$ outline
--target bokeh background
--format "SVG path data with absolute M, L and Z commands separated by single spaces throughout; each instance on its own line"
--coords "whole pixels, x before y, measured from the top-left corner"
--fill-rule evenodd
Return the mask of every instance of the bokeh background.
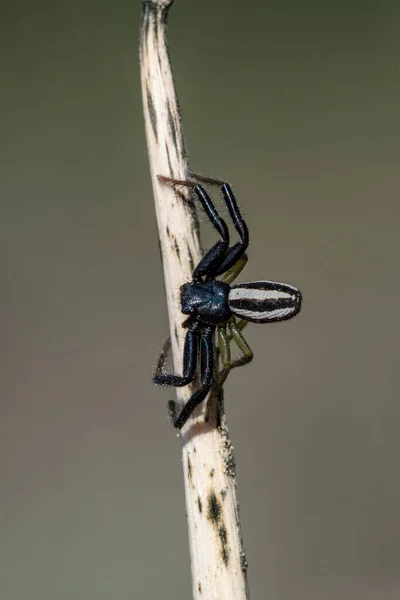
M 170 14 L 170 43 L 192 169 L 229 180 L 237 192 L 251 231 L 250 261 L 241 279 L 279 279 L 299 286 L 304 294 L 303 312 L 295 321 L 269 326 L 249 326 L 246 336 L 256 352 L 253 364 L 232 374 L 226 386 L 228 419 L 236 452 L 240 504 L 252 597 L 278 600 L 391 599 L 400 597 L 399 279 L 400 5 L 397 1 L 259 2 L 177 0 Z M 138 59 L 140 2 L 82 0 L 21 2 L 3 3 L 0 28 L 1 104 L 1 204 L 0 597 L 6 600 L 188 599 L 191 591 L 179 442 L 167 420 L 167 391 L 154 388 L 150 380 L 160 346 L 168 330 L 142 115 Z M 214 238 L 204 222 L 206 243 Z

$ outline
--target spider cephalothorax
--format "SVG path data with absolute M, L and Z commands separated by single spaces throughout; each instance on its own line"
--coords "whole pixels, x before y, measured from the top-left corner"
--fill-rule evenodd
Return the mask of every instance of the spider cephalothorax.
M 183 285 L 181 289 L 181 301 L 182 313 L 195 316 L 198 320 L 206 324 L 221 324 L 227 322 L 232 315 L 232 312 L 229 306 L 229 298 L 230 286 L 223 282 L 212 279 L 204 281 L 194 281 Z
M 181 312 L 190 316 L 186 321 L 187 331 L 184 347 L 182 376 L 164 373 L 162 369 L 165 361 L 166 350 L 161 354 L 156 373 L 153 379 L 156 384 L 178 387 L 186 386 L 195 379 L 198 357 L 200 353 L 200 376 L 201 386 L 190 398 L 174 421 L 174 426 L 181 429 L 198 404 L 204 400 L 213 383 L 214 358 L 213 353 L 213 340 L 215 329 L 218 328 L 219 346 L 223 367 L 219 380 L 221 385 L 231 369 L 249 362 L 254 355 L 240 332 L 249 321 L 261 323 L 280 321 L 290 319 L 301 310 L 301 295 L 298 289 L 288 284 L 268 281 L 259 281 L 229 286 L 242 270 L 247 261 L 246 250 L 250 241 L 247 226 L 241 215 L 231 188 L 228 184 L 214 179 L 193 176 L 197 181 L 184 181 L 161 177 L 160 180 L 170 185 L 192 187 L 211 222 L 220 235 L 220 239 L 205 255 L 193 271 L 191 282 L 184 283 L 181 288 Z M 229 233 L 225 222 L 218 214 L 204 187 L 198 181 L 221 186 L 222 193 L 231 217 L 240 239 L 238 243 L 229 248 Z M 233 338 L 242 353 L 241 357 L 231 361 L 230 342 Z M 240 322 L 236 321 L 235 316 L 241 317 Z M 222 281 L 217 280 L 218 275 L 222 277 Z

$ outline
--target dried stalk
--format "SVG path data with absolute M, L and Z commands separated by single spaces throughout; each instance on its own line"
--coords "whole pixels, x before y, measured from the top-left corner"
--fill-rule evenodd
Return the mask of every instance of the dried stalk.
M 144 0 L 143 5 L 140 51 L 142 86 L 146 132 L 166 290 L 175 372 L 182 372 L 182 357 L 184 337 L 183 320 L 179 302 L 179 289 L 183 282 L 191 280 L 192 270 L 202 257 L 196 216 L 191 203 L 190 194 L 185 188 L 177 189 L 161 184 L 158 175 L 179 179 L 187 179 L 188 163 L 179 110 L 167 47 L 167 15 L 173 0 Z M 243 550 L 236 494 L 235 468 L 231 444 L 223 410 L 222 393 L 208 399 L 209 409 L 205 420 L 203 403 L 181 431 L 185 489 L 194 600 L 245 600 L 248 596 L 246 571 L 247 563 Z M 178 401 L 185 402 L 194 391 L 194 385 L 178 389 Z

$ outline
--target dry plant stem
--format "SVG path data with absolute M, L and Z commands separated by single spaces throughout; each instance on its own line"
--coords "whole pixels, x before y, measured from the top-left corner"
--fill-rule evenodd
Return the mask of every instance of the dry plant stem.
M 180 116 L 166 41 L 168 10 L 172 2 L 165 0 L 145 0 L 143 4 L 140 53 L 145 124 L 164 273 L 175 371 L 182 372 L 182 356 L 185 331 L 181 326 L 184 319 L 180 309 L 179 290 L 183 282 L 191 280 L 192 271 L 201 258 L 197 223 L 187 188 L 174 189 L 159 182 L 158 176 L 162 175 L 177 179 L 187 179 L 188 166 Z M 221 395 L 209 401 L 210 409 L 206 423 L 204 415 L 204 402 L 181 431 L 184 475 L 194 598 L 212 600 L 243 600 L 248 598 L 246 571 L 247 563 L 243 552 L 236 492 L 234 462 Z M 185 403 L 194 390 L 194 386 L 178 389 L 178 400 Z

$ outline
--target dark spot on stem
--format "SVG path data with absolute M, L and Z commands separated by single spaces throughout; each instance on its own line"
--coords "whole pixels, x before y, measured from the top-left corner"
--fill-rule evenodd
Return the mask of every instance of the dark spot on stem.
M 177 135 L 174 118 L 171 109 L 170 103 L 171 102 L 167 101 L 168 121 L 171 134 L 174 146 L 177 147 Z
M 214 491 L 211 491 L 208 497 L 208 517 L 213 524 L 217 524 L 220 520 L 221 516 L 221 506 L 218 500 Z
M 190 246 L 188 246 L 188 250 L 189 262 L 190 270 L 193 271 L 195 266 L 194 259 Z
M 240 560 L 241 568 L 243 573 L 246 573 L 248 569 L 248 562 L 245 554 L 243 550 L 242 550 L 240 554 Z
M 221 557 L 226 567 L 229 562 L 230 553 L 227 530 L 223 520 L 223 508 L 214 491 L 212 489 L 208 496 L 208 517 L 214 527 L 221 543 Z
M 219 536 L 221 543 L 222 548 L 221 551 L 222 558 L 225 565 L 226 566 L 228 565 L 229 561 L 229 548 L 227 538 L 227 533 L 225 525 L 221 525 L 219 529 Z
M 158 49 L 159 45 L 158 37 L 159 31 L 159 25 L 156 19 L 155 18 L 154 29 L 154 34 L 155 48 Z M 158 57 L 160 62 L 160 56 L 158 52 Z
M 200 513 L 202 513 L 202 503 L 199 495 L 197 500 L 198 502 L 198 508 Z
M 147 104 L 150 120 L 156 141 L 158 141 L 157 120 L 157 116 L 154 105 L 152 97 L 150 92 L 147 88 Z
M 167 144 L 166 142 L 165 146 L 167 157 L 168 164 L 169 170 L 169 175 L 172 179 L 173 177 L 173 171 L 172 166 L 169 149 Z
M 180 250 L 178 244 L 176 240 L 176 238 L 174 238 L 174 248 L 177 255 L 178 259 L 180 259 Z

